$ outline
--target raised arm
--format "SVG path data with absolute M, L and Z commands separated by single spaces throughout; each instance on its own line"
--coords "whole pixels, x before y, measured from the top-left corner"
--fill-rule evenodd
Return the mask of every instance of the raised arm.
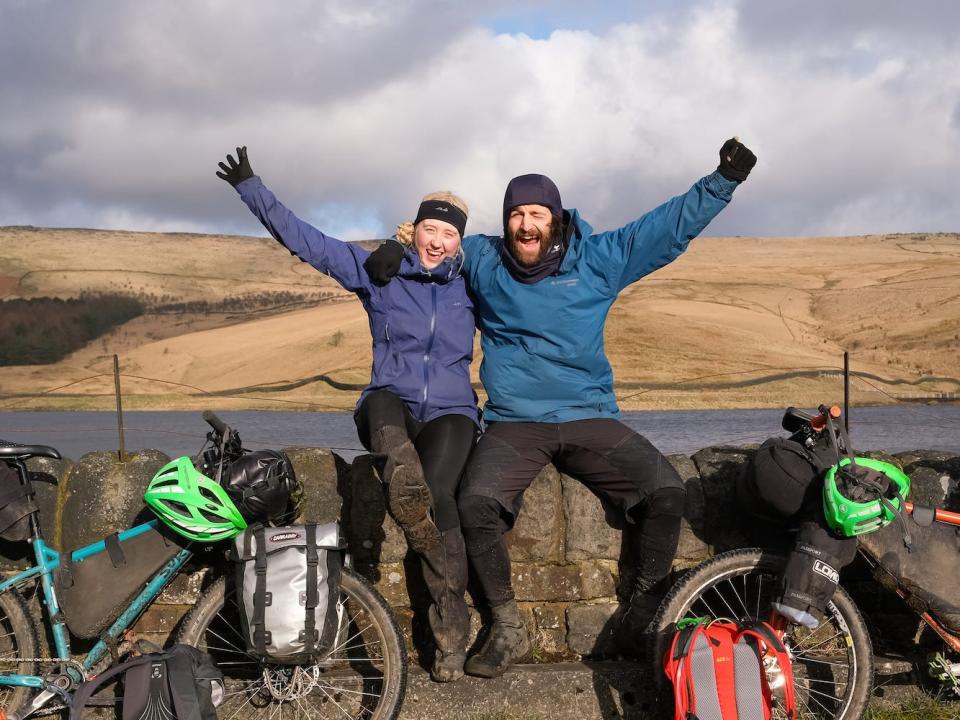
M 322 272 L 327 273 L 346 289 L 357 293 L 368 291 L 371 284 L 363 265 L 369 253 L 356 245 L 342 241 L 327 235 L 299 218 L 277 199 L 250 167 L 245 147 L 237 148 L 239 162 L 227 155 L 228 166 L 220 162 L 221 171 L 216 174 L 233 186 L 249 209 L 254 213 L 272 236 L 293 254 Z
M 616 292 L 674 260 L 684 252 L 689 244 L 730 201 L 734 190 L 746 177 L 756 160 L 754 154 L 734 139 L 726 141 L 721 151 L 721 163 L 716 171 L 702 178 L 685 193 L 675 197 L 620 229 L 599 234 L 589 239 L 584 251 L 590 265 L 599 273 L 607 277 L 612 290 Z

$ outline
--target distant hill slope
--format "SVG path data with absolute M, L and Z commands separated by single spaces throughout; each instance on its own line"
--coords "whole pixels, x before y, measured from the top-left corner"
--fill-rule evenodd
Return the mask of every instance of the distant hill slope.
M 799 406 L 840 399 L 841 385 L 836 375 L 844 348 L 851 352 L 853 370 L 869 374 L 853 383 L 855 402 L 881 402 L 905 395 L 918 396 L 960 392 L 960 306 L 960 236 L 915 234 L 833 238 L 697 238 L 682 258 L 624 291 L 608 318 L 606 342 L 623 408 Z M 204 235 L 0 228 L 0 297 L 72 297 L 85 290 L 119 292 L 146 298 L 153 310 L 54 365 L 0 368 L 0 405 L 11 407 L 110 407 L 112 352 L 120 355 L 127 406 L 162 408 L 213 407 L 303 409 L 352 408 L 359 387 L 369 378 L 370 342 L 366 317 L 357 299 L 269 239 Z M 39 393 L 70 383 L 77 383 L 52 393 Z

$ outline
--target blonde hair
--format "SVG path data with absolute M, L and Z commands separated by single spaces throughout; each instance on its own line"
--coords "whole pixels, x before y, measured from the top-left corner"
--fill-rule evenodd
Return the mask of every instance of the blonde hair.
M 449 191 L 440 191 L 426 194 L 420 202 L 432 201 L 433 200 L 447 202 L 461 210 L 465 215 L 469 215 L 468 207 L 464 200 L 457 195 Z M 409 246 L 413 245 L 414 230 L 414 226 L 413 222 L 407 221 L 397 226 L 395 234 L 396 239 L 403 244 Z

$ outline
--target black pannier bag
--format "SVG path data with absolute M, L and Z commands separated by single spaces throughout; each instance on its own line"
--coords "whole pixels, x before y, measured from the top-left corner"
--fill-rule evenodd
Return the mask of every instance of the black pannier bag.
M 220 482 L 243 516 L 250 523 L 262 523 L 275 522 L 285 524 L 292 520 L 296 513 L 294 499 L 299 496 L 299 488 L 291 461 L 285 453 L 269 450 L 262 450 L 244 454 L 224 470 Z
M 123 690 L 122 699 L 122 720 L 217 720 L 216 708 L 224 699 L 223 673 L 213 664 L 210 656 L 191 646 L 181 644 L 164 651 L 140 655 L 113 667 L 80 686 L 73 697 L 69 720 L 81 720 L 86 706 L 95 692 L 111 679 L 122 675 Z M 91 707 L 88 716 L 92 717 L 95 710 L 102 712 L 102 708 Z
M 273 662 L 299 664 L 327 654 L 333 648 L 340 626 L 344 607 L 339 602 L 343 547 L 337 523 L 311 524 L 301 526 L 273 527 L 252 526 L 235 539 L 230 558 L 236 563 L 235 586 L 243 633 L 250 653 Z
M 60 565 L 54 572 L 55 589 L 61 611 L 71 632 L 81 638 L 96 638 L 109 626 L 140 592 L 149 580 L 183 548 L 183 540 L 159 525 L 121 542 L 116 532 L 104 538 L 106 550 L 78 562 L 72 561 L 70 552 L 60 553 Z
M 30 514 L 38 509 L 33 496 L 33 490 L 29 483 L 22 484 L 18 471 L 4 462 L 0 462 L 0 538 L 13 542 L 20 542 L 28 539 L 31 535 L 29 521 Z
M 951 632 L 960 633 L 960 584 L 957 580 L 957 569 L 960 564 L 960 531 L 955 527 L 934 521 L 929 509 L 915 508 L 914 513 L 904 518 L 906 529 L 912 539 L 911 548 L 907 548 L 903 540 L 903 528 L 897 523 L 893 523 L 875 532 L 858 536 L 860 548 L 876 565 L 874 573 L 881 585 L 893 590 L 899 585 L 910 592 L 909 604 L 919 612 L 928 612 Z

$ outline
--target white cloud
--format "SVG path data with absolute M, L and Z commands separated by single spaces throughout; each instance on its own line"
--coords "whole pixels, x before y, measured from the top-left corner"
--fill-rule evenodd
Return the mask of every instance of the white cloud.
M 292 209 L 345 235 L 388 234 L 396 221 L 410 218 L 422 193 L 449 188 L 463 195 L 471 206 L 470 230 L 497 230 L 503 189 L 510 176 L 541 171 L 556 179 L 567 206 L 577 206 L 598 229 L 619 225 L 683 189 L 716 166 L 716 151 L 725 138 L 738 133 L 760 156 L 755 173 L 707 233 L 783 235 L 960 229 L 960 207 L 945 191 L 955 183 L 960 145 L 960 46 L 943 41 L 936 23 L 904 25 L 872 3 L 837 22 L 799 21 L 765 10 L 752 0 L 693 3 L 688 10 L 614 25 L 604 32 L 558 31 L 543 39 L 495 33 L 480 26 L 479 10 L 426 0 L 414 3 L 290 3 L 278 8 L 243 3 L 95 4 L 86 12 L 33 4 L 0 13 L 0 62 L 16 54 L 23 72 L 0 81 L 5 96 L 16 98 L 0 121 L 0 159 L 15 181 L 0 189 L 0 223 L 60 224 L 67 208 L 86 208 L 77 216 L 131 227 L 263 232 L 214 173 L 217 162 L 239 142 L 248 144 L 253 167 Z

